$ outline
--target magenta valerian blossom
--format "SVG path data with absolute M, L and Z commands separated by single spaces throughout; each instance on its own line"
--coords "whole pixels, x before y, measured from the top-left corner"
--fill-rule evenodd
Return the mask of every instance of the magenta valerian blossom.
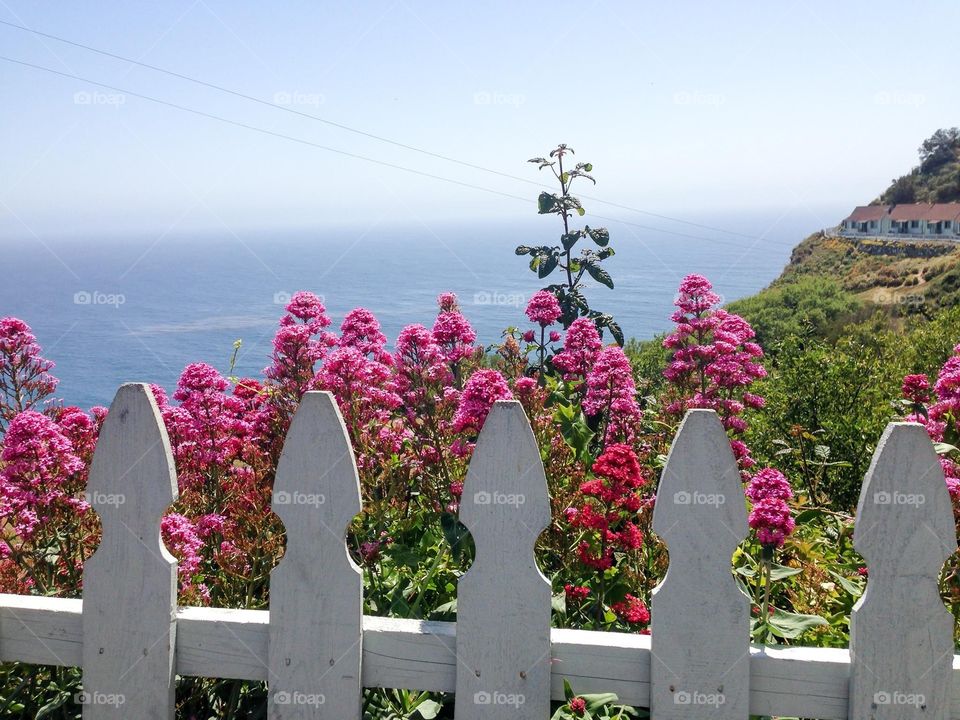
M 680 418 L 689 408 L 706 408 L 716 410 L 725 428 L 733 435 L 742 434 L 748 426 L 742 414 L 746 408 L 763 408 L 764 398 L 748 391 L 750 385 L 766 376 L 766 371 L 760 363 L 764 351 L 753 340 L 755 334 L 751 326 L 741 317 L 715 306 L 721 301 L 707 280 L 699 275 L 689 275 L 682 280 L 672 320 L 676 323 L 675 331 L 664 340 L 663 345 L 672 351 L 671 359 L 663 374 L 674 385 L 673 396 L 664 409 L 669 414 Z M 745 479 L 749 478 L 747 471 L 755 464 L 746 445 L 742 441 L 731 444 Z
M 629 360 L 619 346 L 611 346 L 603 349 L 597 356 L 586 378 L 586 393 L 582 403 L 584 412 L 589 416 L 601 416 L 604 420 L 603 443 L 621 440 L 631 443 L 641 418 L 641 412 L 636 399 L 636 389 Z
M 309 388 L 314 376 L 315 364 L 324 358 L 328 348 L 336 344 L 336 336 L 323 330 L 331 324 L 324 306 L 318 297 L 311 293 L 302 291 L 294 294 L 286 307 L 288 314 L 283 317 L 273 342 L 272 365 L 264 370 L 266 376 L 280 387 L 285 397 L 284 410 L 290 415 L 300 398 Z
M 0 459 L 3 463 L 0 473 L 0 520 L 11 523 L 14 533 L 22 539 L 31 540 L 38 528 L 54 521 L 59 512 L 64 510 L 85 512 L 89 507 L 78 492 L 83 489 L 70 481 L 85 471 L 84 463 L 76 453 L 70 440 L 50 417 L 29 409 L 14 417 L 5 433 Z
M 531 322 L 539 324 L 541 328 L 548 326 L 556 322 L 560 318 L 562 311 L 558 301 L 553 294 L 544 290 L 535 293 L 530 299 L 526 308 L 525 313 Z
M 336 349 L 326 358 L 315 379 L 315 388 L 331 391 L 335 396 L 349 432 L 354 448 L 358 451 L 357 462 L 362 469 L 366 464 L 377 464 L 376 450 L 389 457 L 398 448 L 403 439 L 403 433 L 397 434 L 391 421 L 392 411 L 401 405 L 402 399 L 393 391 L 390 366 L 376 359 L 370 359 L 363 351 L 351 346 L 344 346 Z
M 924 404 L 930 400 L 930 386 L 928 377 L 923 373 L 904 376 L 901 390 L 905 398 L 915 404 Z
M 372 312 L 364 308 L 357 308 L 347 313 L 341 325 L 341 336 L 338 343 L 340 347 L 351 347 L 375 360 L 388 365 L 392 364 L 392 358 L 385 348 L 387 339 L 381 330 L 379 322 Z
M 475 372 L 467 381 L 460 398 L 459 404 L 453 419 L 453 431 L 459 433 L 464 432 L 479 433 L 486 418 L 495 401 L 505 399 L 511 399 L 512 395 L 507 382 L 499 372 L 489 369 L 483 369 Z
M 0 318 L 0 433 L 19 412 L 35 408 L 44 399 L 55 391 L 59 381 L 49 373 L 54 367 L 54 363 L 40 356 L 41 350 L 29 326 L 15 317 Z
M 766 548 L 777 548 L 783 545 L 785 538 L 793 532 L 795 524 L 788 501 L 794 497 L 789 483 L 784 475 L 774 468 L 764 468 L 756 473 L 748 484 L 745 492 L 753 505 L 749 517 L 749 524 L 757 533 L 758 541 Z
M 577 318 L 570 326 L 567 331 L 563 349 L 552 358 L 553 366 L 562 373 L 565 380 L 572 381 L 582 380 L 587 374 L 602 346 L 601 338 L 594 322 L 587 318 Z
M 404 403 L 411 411 L 415 411 L 426 401 L 435 401 L 443 386 L 452 380 L 452 373 L 447 363 L 443 350 L 436 342 L 432 333 L 422 325 L 408 325 L 401 330 L 397 340 L 394 358 L 396 390 L 402 395 Z
M 194 577 L 199 574 L 202 568 L 203 558 L 201 553 L 204 543 L 196 525 L 187 517 L 179 513 L 169 513 L 161 519 L 161 537 L 166 547 L 177 556 L 181 592 L 187 592 L 194 588 Z M 208 595 L 208 590 L 201 584 L 197 587 L 201 595 Z
M 960 433 L 960 345 L 953 347 L 953 353 L 940 370 L 931 395 L 929 379 L 923 374 L 904 376 L 902 388 L 903 396 L 913 404 L 913 411 L 904 420 L 920 423 L 925 426 L 928 434 L 935 443 L 947 441 L 953 444 Z M 960 521 L 960 466 L 955 458 L 948 456 L 941 456 L 940 462 L 950 494 L 954 501 L 955 513 Z
M 442 312 L 454 312 L 459 310 L 458 299 L 455 293 L 451 292 L 443 292 L 437 298 L 438 304 Z
M 475 350 L 473 344 L 477 337 L 475 332 L 467 319 L 459 311 L 441 311 L 435 321 L 432 331 L 433 338 L 443 351 L 446 361 L 452 365 L 472 355 Z

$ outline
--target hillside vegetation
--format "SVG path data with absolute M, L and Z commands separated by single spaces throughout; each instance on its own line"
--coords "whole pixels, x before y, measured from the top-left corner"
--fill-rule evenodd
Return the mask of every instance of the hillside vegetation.
M 960 200 L 960 128 L 939 129 L 919 147 L 920 164 L 909 173 L 893 180 L 890 186 L 873 204 L 953 202 Z

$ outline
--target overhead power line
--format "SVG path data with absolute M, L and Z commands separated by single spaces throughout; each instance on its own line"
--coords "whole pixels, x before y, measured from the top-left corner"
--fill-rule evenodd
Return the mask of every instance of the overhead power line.
M 377 165 L 479 191 L 516 200 L 530 204 L 530 198 L 462 181 L 333 147 L 302 138 L 271 130 L 148 95 L 62 71 L 9 57 L 0 55 L 0 60 L 14 64 L 85 83 L 126 95 L 258 133 L 308 146 Z M 650 231 L 726 245 L 743 248 L 745 244 L 690 234 L 591 213 L 594 217 Z M 746 236 L 757 242 L 763 237 Z
M 551 189 L 540 182 L 459 159 L 362 130 L 313 114 L 184 74 L 101 49 L 96 47 L 0 19 L 0 24 L 114 59 L 167 75 L 284 112 L 323 123 L 332 127 L 410 151 L 464 167 L 546 189 Z M 587 195 L 579 194 L 582 198 L 620 209 L 690 226 L 754 240 L 760 239 L 756 236 L 653 212 Z

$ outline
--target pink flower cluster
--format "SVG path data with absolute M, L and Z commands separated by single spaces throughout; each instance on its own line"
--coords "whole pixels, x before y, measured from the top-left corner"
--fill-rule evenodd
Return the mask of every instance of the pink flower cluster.
M 54 392 L 59 381 L 49 373 L 54 367 L 54 363 L 40 356 L 40 348 L 29 326 L 15 317 L 0 318 L 0 433 L 15 416 L 22 411 L 35 408 L 40 401 Z
M 530 299 L 526 308 L 525 313 L 531 322 L 538 324 L 542 329 L 555 323 L 560 317 L 562 313 L 559 303 L 553 294 L 545 290 L 542 290 L 535 293 Z
M 604 420 L 603 443 L 619 440 L 631 442 L 635 437 L 641 418 L 641 412 L 636 397 L 636 388 L 629 360 L 621 348 L 615 345 L 604 349 L 597 354 L 586 379 L 586 392 L 582 404 L 584 412 L 589 416 L 601 416 Z
M 494 403 L 498 400 L 512 399 L 512 394 L 506 381 L 500 373 L 495 370 L 483 369 L 475 372 L 468 380 L 461 395 L 459 404 L 453 419 L 453 432 L 462 433 L 467 432 L 478 433 Z
M 904 419 L 923 424 L 934 442 L 948 442 L 955 445 L 960 437 L 960 345 L 953 347 L 953 353 L 940 370 L 931 392 L 929 379 L 924 374 L 908 375 L 904 377 L 902 388 L 903 395 L 913 406 L 913 412 Z M 940 459 L 949 491 L 957 509 L 958 518 L 960 518 L 960 464 L 955 457 L 944 455 Z
M 757 533 L 758 541 L 767 548 L 777 548 L 783 545 L 785 538 L 793 532 L 795 524 L 788 501 L 793 498 L 793 492 L 785 476 L 774 468 L 764 468 L 757 472 L 748 484 L 745 492 L 753 505 L 749 517 L 749 524 Z
M 675 396 L 666 406 L 667 413 L 680 418 L 689 408 L 709 408 L 717 411 L 726 429 L 734 435 L 741 434 L 747 429 L 747 423 L 743 416 L 745 409 L 758 409 L 764 406 L 764 398 L 746 390 L 750 385 L 766 376 L 766 371 L 760 362 L 764 352 L 753 340 L 755 333 L 747 321 L 716 306 L 721 299 L 712 290 L 711 284 L 701 275 L 689 275 L 682 280 L 672 320 L 676 323 L 675 331 L 664 339 L 663 346 L 672 351 L 671 361 L 663 374 L 675 387 Z M 743 472 L 755 465 L 746 445 L 739 441 L 731 444 Z
M 574 382 L 581 381 L 587 376 L 596 356 L 600 352 L 602 345 L 600 335 L 594 322 L 587 318 L 579 318 L 573 321 L 567 331 L 562 351 L 556 354 L 552 360 L 553 366 L 562 373 L 565 380 Z

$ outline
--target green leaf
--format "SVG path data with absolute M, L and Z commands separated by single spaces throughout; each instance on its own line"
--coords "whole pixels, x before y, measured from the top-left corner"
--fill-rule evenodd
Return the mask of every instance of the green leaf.
M 561 235 L 561 242 L 564 250 L 570 250 L 582 236 L 581 231 L 576 231 L 569 233 Z
M 862 595 L 863 587 L 857 584 L 837 573 L 828 569 L 828 573 L 837 580 L 840 585 L 851 595 L 856 598 L 858 598 Z
M 538 214 L 545 214 L 554 212 L 557 205 L 557 200 L 556 196 L 546 192 L 542 192 L 539 196 L 538 201 Z
M 553 256 L 547 256 L 542 259 L 537 268 L 538 276 L 541 280 L 546 277 L 558 266 L 559 261 L 557 257 Z
M 590 172 L 594 169 L 591 163 L 585 163 L 583 166 L 584 170 L 588 171 L 586 172 Z
M 802 568 L 795 568 L 779 565 L 774 565 L 771 569 L 771 580 L 778 581 L 794 576 L 802 572 Z
M 565 615 L 566 613 L 566 596 L 565 591 L 551 596 L 551 609 Z
M 516 255 L 520 256 L 530 254 L 534 249 L 528 246 L 520 245 L 515 250 Z
M 608 245 L 610 239 L 609 232 L 606 228 L 593 228 L 585 227 L 585 231 L 596 244 L 601 247 Z
M 565 184 L 569 182 L 570 176 L 569 172 L 564 171 L 560 176 L 561 182 Z
M 585 267 L 590 276 L 596 281 L 612 289 L 615 287 L 612 279 L 608 272 L 597 264 L 593 262 L 585 263 Z
M 796 516 L 795 521 L 798 525 L 820 517 L 823 517 L 826 513 L 819 509 L 811 508 L 801 512 Z
M 426 720 L 432 720 L 436 718 L 443 706 L 438 702 L 430 699 L 426 699 L 417 706 L 416 711 Z
M 581 217 L 585 215 L 585 209 L 581 207 L 577 207 L 576 209 L 579 216 L 581 216 Z
M 775 609 L 773 614 L 768 618 L 768 624 L 773 634 L 784 639 L 794 639 L 813 627 L 829 625 L 828 621 L 821 616 L 795 613 L 779 609 Z
M 572 687 L 568 680 L 565 677 L 563 680 L 564 696 L 567 703 L 575 697 Z
M 587 709 L 588 711 L 593 712 L 605 705 L 614 703 L 618 701 L 618 696 L 614 693 L 594 693 L 579 696 L 586 701 Z
M 943 442 L 934 443 L 935 450 L 938 455 L 944 455 L 948 454 L 952 452 L 960 451 L 957 447 L 951 444 Z

